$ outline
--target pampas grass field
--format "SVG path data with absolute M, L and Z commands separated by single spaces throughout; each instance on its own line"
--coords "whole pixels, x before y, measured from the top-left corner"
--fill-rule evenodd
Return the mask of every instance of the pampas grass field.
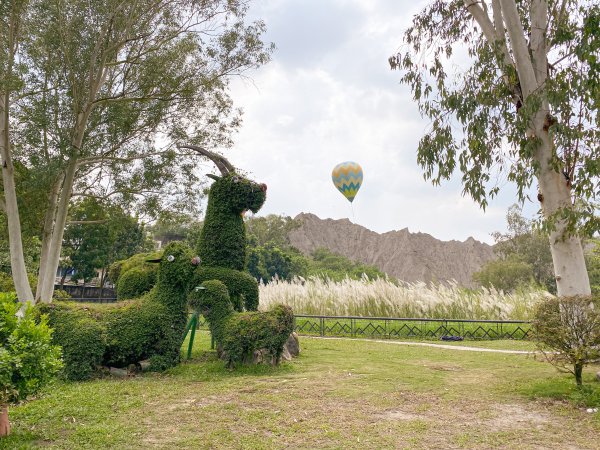
M 531 289 L 510 293 L 485 288 L 473 289 L 462 288 L 455 283 L 430 285 L 420 282 L 415 283 L 395 282 L 385 279 L 370 280 L 366 278 L 359 280 L 346 279 L 340 282 L 336 282 L 318 277 L 312 277 L 307 279 L 297 278 L 292 281 L 273 280 L 269 283 L 260 285 L 260 301 L 261 309 L 268 309 L 275 303 L 283 303 L 291 306 L 296 314 L 341 316 L 385 317 L 447 319 L 492 320 L 530 320 L 535 304 L 550 295 L 546 291 Z

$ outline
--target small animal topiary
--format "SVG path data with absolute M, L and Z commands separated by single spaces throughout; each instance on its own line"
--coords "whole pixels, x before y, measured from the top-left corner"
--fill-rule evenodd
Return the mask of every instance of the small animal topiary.
M 149 293 L 140 298 L 112 305 L 102 305 L 76 304 L 69 302 L 58 302 L 39 306 L 41 312 L 49 314 L 49 323 L 55 330 L 55 342 L 62 346 L 65 363 L 65 377 L 72 379 L 85 379 L 92 375 L 98 365 L 124 367 L 150 358 L 152 370 L 163 370 L 178 363 L 188 313 L 187 300 L 188 283 L 196 263 L 188 246 L 180 242 L 174 242 L 166 245 L 162 258 L 153 262 L 159 262 L 159 267 L 156 284 Z
M 285 305 L 276 305 L 268 312 L 235 312 L 229 297 L 228 288 L 219 280 L 208 280 L 190 291 L 189 298 L 190 306 L 205 317 L 208 321 L 212 336 L 226 359 L 228 368 L 232 368 L 237 364 L 251 361 L 255 351 L 265 349 L 270 356 L 273 364 L 278 364 L 285 344 L 294 328 L 294 318 L 291 308 Z
M 195 272 L 191 286 L 197 286 L 204 281 L 215 279 L 222 281 L 227 287 L 230 297 L 236 310 L 241 311 L 245 309 L 250 311 L 258 309 L 258 283 L 248 272 L 244 271 L 247 257 L 246 232 L 243 215 L 248 210 L 256 213 L 262 206 L 266 198 L 267 185 L 251 181 L 237 174 L 233 166 L 223 157 L 196 146 L 183 146 L 196 151 L 212 160 L 221 172 L 222 176 L 208 175 L 216 181 L 210 186 L 208 203 L 198 251 L 202 264 Z

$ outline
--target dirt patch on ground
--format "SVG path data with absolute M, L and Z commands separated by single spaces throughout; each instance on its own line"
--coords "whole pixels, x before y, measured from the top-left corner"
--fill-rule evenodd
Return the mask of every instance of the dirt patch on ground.
M 545 428 L 548 424 L 552 424 L 554 421 L 550 415 L 544 411 L 537 410 L 537 408 L 532 408 L 531 404 L 526 406 L 517 404 L 496 404 L 491 407 L 496 416 L 484 421 L 484 425 L 492 430 L 503 431 L 508 431 L 523 428 L 534 428 L 541 429 Z

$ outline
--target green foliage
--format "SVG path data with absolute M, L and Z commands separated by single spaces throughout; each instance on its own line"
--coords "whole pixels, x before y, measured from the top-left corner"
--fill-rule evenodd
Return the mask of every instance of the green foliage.
M 309 268 L 308 275 L 313 275 L 328 278 L 335 281 L 341 281 L 347 277 L 351 279 L 361 279 L 365 274 L 369 279 L 386 278 L 386 274 L 375 267 L 350 260 L 344 256 L 336 254 L 324 248 L 320 248 L 315 250 L 312 254 L 313 261 Z
M 266 198 L 266 186 L 255 183 L 234 173 L 230 173 L 219 178 L 211 185 L 205 220 L 201 233 L 198 251 L 204 265 L 211 267 L 224 267 L 241 271 L 245 268 L 247 256 L 246 249 L 246 232 L 242 214 L 246 210 L 257 212 L 263 204 Z
M 64 301 L 69 300 L 72 298 L 70 294 L 67 291 L 59 289 L 55 289 L 53 293 L 53 300 L 58 301 Z
M 47 317 L 41 316 L 37 322 L 32 306 L 26 306 L 23 317 L 18 320 L 16 314 L 21 305 L 17 303 L 14 295 L 0 293 L 0 341 L 2 345 L 0 349 L 0 405 L 22 400 L 35 393 L 52 379 L 62 367 L 60 346 L 52 345 L 52 331 L 47 324 Z
M 157 274 L 157 270 L 147 267 L 135 267 L 122 274 L 119 278 L 116 292 L 118 298 L 122 300 L 135 298 L 151 290 L 156 281 Z
M 493 287 L 498 290 L 506 292 L 512 292 L 521 288 L 526 288 L 535 284 L 533 269 L 531 265 L 515 258 L 509 258 L 490 261 L 484 265 L 480 271 L 473 273 L 473 279 L 481 285 L 489 288 Z
M 96 372 L 97 368 L 102 362 L 106 344 L 106 327 L 93 316 L 89 305 L 83 306 L 62 302 L 44 303 L 38 305 L 39 312 L 48 316 L 50 326 L 54 329 L 53 342 L 62 346 L 64 364 L 63 375 L 67 380 L 84 380 L 89 378 Z
M 76 272 L 78 279 L 83 279 L 87 282 L 96 276 L 96 269 L 107 269 L 114 261 L 124 259 L 144 250 L 147 246 L 144 229 L 138 222 L 136 218 L 132 217 L 117 205 L 105 204 L 93 198 L 88 198 L 72 206 L 70 212 L 71 218 L 74 222 L 66 227 L 63 242 L 63 267 L 67 266 Z
M 117 295 L 120 299 L 118 289 L 121 277 L 128 272 L 132 270 L 142 271 L 147 274 L 147 277 L 156 279 L 156 274 L 158 270 L 158 266 L 153 263 L 149 263 L 148 260 L 155 260 L 160 258 L 163 252 L 151 252 L 149 253 L 141 253 L 134 255 L 127 259 L 115 262 L 109 268 L 108 276 L 117 288 Z M 141 292 L 139 293 L 149 290 L 149 288 Z M 155 275 L 150 275 L 151 272 Z
M 171 213 L 166 212 L 162 214 L 150 230 L 154 239 L 160 241 L 163 246 L 172 241 L 184 241 L 192 248 L 197 248 L 199 244 L 200 235 L 203 223 L 197 220 L 194 215 Z
M 15 291 L 14 283 L 11 275 L 0 271 L 0 292 L 11 292 Z M 34 289 L 37 285 L 38 280 L 36 275 L 32 273 L 28 273 L 27 275 L 30 284 Z
M 548 236 L 536 229 L 534 222 L 524 217 L 521 208 L 515 204 L 510 207 L 506 215 L 507 227 L 507 233 L 494 232 L 492 235 L 496 241 L 495 252 L 501 259 L 511 262 L 521 262 L 530 266 L 533 278 L 537 284 L 544 287 L 551 293 L 556 293 L 553 263 Z M 523 281 L 521 276 L 515 282 L 511 288 L 515 288 Z
M 307 276 L 310 264 L 309 259 L 292 246 L 280 247 L 271 242 L 264 245 L 256 246 L 249 245 L 247 269 L 253 277 L 264 282 L 268 282 L 274 277 L 285 280 L 289 280 L 297 276 Z
M 112 305 L 97 305 L 63 302 L 40 305 L 39 309 L 49 315 L 51 325 L 56 329 L 55 338 L 56 342 L 63 346 L 65 354 L 65 376 L 70 379 L 85 379 L 92 376 L 98 365 L 110 365 L 121 367 L 147 359 L 151 359 L 151 365 L 154 370 L 163 370 L 178 363 L 180 348 L 184 338 L 184 330 L 187 318 L 187 293 L 188 283 L 193 270 L 191 251 L 184 243 L 175 242 L 166 246 L 159 267 L 157 281 L 153 289 L 142 298 Z
M 251 361 L 254 350 L 266 349 L 269 355 L 278 363 L 285 343 L 293 331 L 294 319 L 291 308 L 280 304 L 273 307 L 269 312 L 251 312 L 235 313 L 229 297 L 227 288 L 222 282 L 215 280 L 205 281 L 201 286 L 205 289 L 193 289 L 189 295 L 190 304 L 206 318 L 216 342 L 222 349 L 227 358 L 229 367 L 242 363 Z
M 534 337 L 547 360 L 561 370 L 565 370 L 574 374 L 578 385 L 582 385 L 582 373 L 583 367 L 592 361 L 600 358 L 600 297 L 568 297 L 560 298 L 556 297 L 540 303 L 536 309 L 532 326 Z
M 208 267 L 201 265 L 195 272 L 190 285 L 194 287 L 199 285 L 209 280 L 219 280 L 227 286 L 230 298 L 234 308 L 238 311 L 242 311 L 245 309 L 249 311 L 253 311 L 257 310 L 259 302 L 259 294 L 257 281 L 250 273 L 219 267 Z
M 589 278 L 592 292 L 592 295 L 600 296 L 600 239 L 596 239 L 591 241 L 591 249 L 586 254 L 586 264 L 588 271 Z
M 292 230 L 299 228 L 302 224 L 288 216 L 283 216 L 272 214 L 262 217 L 254 217 L 246 221 L 246 226 L 248 234 L 248 241 L 251 246 L 261 246 L 272 245 L 280 247 L 290 247 L 289 234 Z

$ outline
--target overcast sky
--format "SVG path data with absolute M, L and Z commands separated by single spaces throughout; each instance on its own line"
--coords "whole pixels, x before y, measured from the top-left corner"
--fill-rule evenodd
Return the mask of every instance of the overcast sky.
M 232 94 L 235 104 L 244 109 L 244 122 L 233 149 L 225 153 L 231 162 L 251 174 L 252 179 L 268 184 L 268 199 L 258 215 L 275 214 L 294 216 L 301 212 L 311 212 L 322 218 L 344 218 L 380 233 L 407 227 L 412 232 L 424 232 L 443 240 L 466 240 L 469 236 L 492 244 L 491 232 L 506 229 L 505 215 L 508 208 L 515 200 L 515 188 L 507 184 L 501 196 L 492 201 L 485 213 L 469 198 L 461 196 L 461 186 L 458 178 L 437 188 L 424 179 L 416 161 L 417 143 L 428 124 L 420 115 L 407 87 L 399 84 L 400 72 L 390 70 L 386 59 L 400 48 L 402 32 L 423 3 L 404 0 L 257 0 L 250 10 L 250 17 L 264 19 L 268 29 L 265 39 L 276 44 L 277 48 L 270 63 L 251 73 L 252 82 L 237 80 L 232 83 Z M 331 179 L 331 170 L 336 164 L 348 160 L 359 162 L 364 172 L 364 182 L 352 205 L 336 190 Z M 527 205 L 526 214 L 533 215 L 537 210 L 537 205 Z

